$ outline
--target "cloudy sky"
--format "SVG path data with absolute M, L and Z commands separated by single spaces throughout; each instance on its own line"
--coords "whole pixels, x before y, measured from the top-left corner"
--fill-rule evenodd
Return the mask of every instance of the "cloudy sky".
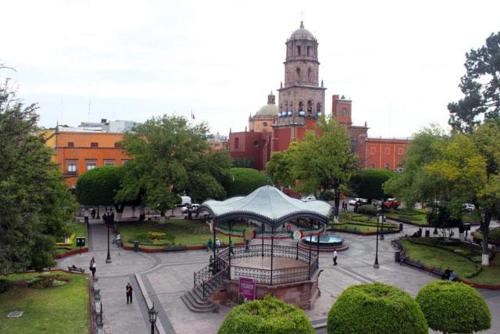
M 500 0 L 452 1 L 383 1 L 292 1 L 242 1 L 164 0 L 160 1 L 90 0 L 58 1 L 18 0 L 2 1 L 0 17 L 0 63 L 16 68 L 17 72 L 1 71 L 0 77 L 14 77 L 19 95 L 28 103 L 39 102 L 40 124 L 49 127 L 57 123 L 75 126 L 82 121 L 97 121 L 103 118 L 143 121 L 153 116 L 167 113 L 188 116 L 193 112 L 197 121 L 207 121 L 212 131 L 227 134 L 230 128 L 234 131 L 243 130 L 250 114 L 255 112 L 266 102 L 269 91 L 277 89 L 284 77 L 285 41 L 303 19 L 305 25 L 319 40 L 320 77 L 328 88 L 326 109 L 331 111 L 331 95 L 340 94 L 353 99 L 353 119 L 355 124 L 368 123 L 370 136 L 406 137 L 432 122 L 446 127 L 448 116 L 446 104 L 461 97 L 457 86 L 464 71 L 465 51 L 482 46 L 489 34 L 500 30 Z

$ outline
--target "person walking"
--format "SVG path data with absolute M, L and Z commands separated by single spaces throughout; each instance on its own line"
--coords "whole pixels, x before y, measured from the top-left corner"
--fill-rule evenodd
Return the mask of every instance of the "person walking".
M 90 262 L 89 269 L 92 273 L 92 277 L 95 278 L 96 266 L 95 258 L 93 256 Z
M 338 254 L 336 249 L 334 249 L 333 256 L 333 265 L 336 266 L 337 264 L 337 258 Z
M 126 294 L 127 304 L 132 304 L 132 292 L 133 290 L 131 285 L 130 282 L 126 285 Z

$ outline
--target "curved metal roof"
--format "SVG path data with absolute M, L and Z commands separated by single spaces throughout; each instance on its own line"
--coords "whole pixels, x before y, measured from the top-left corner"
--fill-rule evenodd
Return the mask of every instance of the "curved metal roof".
M 202 203 L 200 210 L 206 210 L 216 222 L 221 222 L 232 219 L 243 218 L 249 218 L 271 226 L 275 227 L 286 222 L 300 218 L 308 218 L 327 225 L 331 212 L 331 205 L 323 201 L 315 201 L 305 202 L 288 196 L 276 188 L 271 186 L 264 186 L 257 189 L 246 197 L 234 197 L 223 201 L 209 200 Z

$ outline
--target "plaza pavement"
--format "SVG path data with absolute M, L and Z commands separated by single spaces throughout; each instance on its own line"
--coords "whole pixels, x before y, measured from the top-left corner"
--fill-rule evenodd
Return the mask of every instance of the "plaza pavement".
M 87 269 L 91 256 L 95 256 L 97 263 L 97 275 L 101 291 L 104 315 L 104 333 L 147 333 L 149 326 L 146 307 L 133 275 L 139 273 L 150 297 L 159 311 L 158 317 L 167 333 L 187 334 L 192 333 L 215 334 L 229 309 L 222 306 L 218 313 L 193 313 L 187 309 L 179 297 L 193 285 L 193 272 L 200 270 L 208 263 L 209 255 L 206 251 L 190 251 L 149 254 L 124 250 L 112 245 L 111 250 L 112 263 L 106 265 L 106 227 L 101 224 L 90 224 L 90 252 L 59 260 L 58 266 L 64 268 L 73 264 Z M 390 244 L 390 240 L 397 238 L 400 234 L 386 236 L 385 240 L 379 242 L 379 269 L 374 269 L 375 237 L 340 233 L 350 247 L 347 251 L 339 253 L 338 266 L 333 267 L 331 254 L 321 254 L 320 267 L 323 271 L 319 277 L 321 294 L 312 310 L 307 310 L 306 314 L 316 323 L 324 323 L 331 306 L 344 289 L 352 285 L 378 281 L 398 286 L 414 296 L 422 285 L 437 279 L 429 274 L 394 262 L 394 251 Z M 491 308 L 493 319 L 492 329 L 483 333 L 500 333 L 500 292 L 496 291 L 482 290 L 481 293 Z M 126 305 L 125 286 L 127 282 L 131 282 L 134 289 L 134 301 L 132 305 Z M 417 228 L 405 224 L 403 234 L 412 234 Z M 326 333 L 325 329 L 320 329 L 317 333 Z

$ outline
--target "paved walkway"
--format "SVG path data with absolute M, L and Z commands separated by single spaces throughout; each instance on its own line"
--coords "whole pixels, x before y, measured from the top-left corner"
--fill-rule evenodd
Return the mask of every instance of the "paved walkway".
M 91 224 L 90 233 L 91 249 L 89 253 L 73 256 L 60 261 L 59 266 L 63 268 L 72 264 L 87 268 L 91 257 L 95 256 L 97 263 L 97 274 L 101 288 L 104 314 L 105 332 L 109 334 L 136 333 L 147 333 L 149 326 L 146 307 L 133 277 L 133 273 L 139 273 L 153 302 L 159 310 L 159 319 L 167 332 L 180 334 L 197 333 L 211 334 L 216 332 L 229 309 L 222 307 L 219 313 L 198 314 L 190 312 L 180 300 L 180 296 L 193 285 L 193 273 L 206 265 L 210 254 L 205 251 L 199 251 L 147 254 L 121 250 L 112 244 L 111 249 L 112 264 L 105 264 L 107 237 L 105 225 Z M 400 235 L 390 235 L 379 243 L 379 269 L 373 269 L 375 244 L 375 236 L 361 236 L 340 233 L 350 247 L 347 251 L 339 253 L 338 266 L 333 267 L 331 254 L 322 254 L 320 258 L 320 269 L 324 269 L 319 278 L 321 294 L 313 309 L 306 312 L 312 320 L 323 322 L 331 306 L 342 291 L 350 285 L 377 281 L 395 285 L 415 296 L 420 287 L 436 278 L 426 273 L 394 262 L 394 251 L 389 242 Z M 493 315 L 492 329 L 484 333 L 500 333 L 500 292 L 484 290 L 480 293 L 486 298 Z M 134 290 L 134 303 L 127 306 L 125 298 L 125 286 L 127 282 L 132 282 Z M 412 234 L 417 228 L 405 224 L 403 233 Z

